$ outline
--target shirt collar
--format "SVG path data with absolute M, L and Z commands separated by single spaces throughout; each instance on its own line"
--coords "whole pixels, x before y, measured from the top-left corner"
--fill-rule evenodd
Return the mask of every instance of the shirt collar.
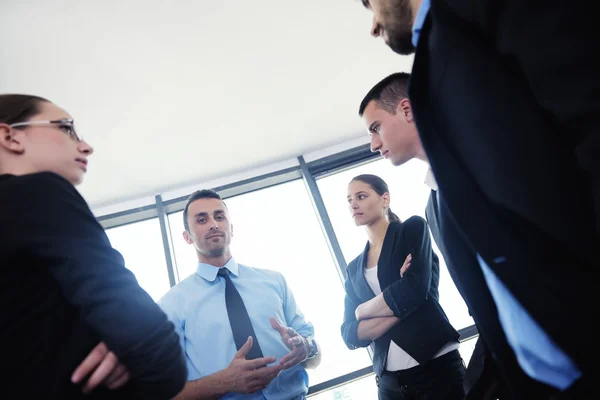
M 431 168 L 428 168 L 427 173 L 425 177 L 424 183 L 431 189 L 437 191 L 438 189 L 437 181 L 436 181 L 435 177 Z
M 413 25 L 412 42 L 415 48 L 417 47 L 419 36 L 424 23 L 430 8 L 430 0 L 422 0 L 416 15 L 415 17 L 415 21 Z
M 210 264 L 199 262 L 198 264 L 196 273 L 206 280 L 210 282 L 214 282 L 217 276 L 219 268 Z M 232 275 L 237 276 L 239 275 L 239 266 L 232 256 L 222 268 L 227 268 Z

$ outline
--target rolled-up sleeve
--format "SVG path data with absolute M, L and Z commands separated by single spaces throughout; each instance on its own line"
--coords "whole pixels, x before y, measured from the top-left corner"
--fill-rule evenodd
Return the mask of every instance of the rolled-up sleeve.
M 356 320 L 355 311 L 360 303 L 354 291 L 350 280 L 346 280 L 345 287 L 346 292 L 344 306 L 344 317 L 341 329 L 342 338 L 347 347 L 352 350 L 358 348 L 370 346 L 371 341 L 363 340 L 358 339 L 358 329 L 359 321 Z
M 403 223 L 404 234 L 403 239 L 409 242 L 408 248 L 412 257 L 411 264 L 404 276 L 387 287 L 383 291 L 383 296 L 385 301 L 392 311 L 395 316 L 401 320 L 405 318 L 418 308 L 422 304 L 426 302 L 431 283 L 432 269 L 432 256 L 431 241 L 427 223 L 422 217 L 412 217 Z M 397 260 L 399 270 L 405 260 Z

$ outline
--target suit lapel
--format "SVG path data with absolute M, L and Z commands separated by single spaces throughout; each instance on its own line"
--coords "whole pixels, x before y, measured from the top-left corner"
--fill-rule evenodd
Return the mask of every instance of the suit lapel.
M 393 281 L 395 280 L 392 271 L 395 264 L 394 261 L 394 251 L 396 248 L 396 223 L 390 223 L 385 235 L 378 263 L 378 278 L 382 291 Z M 398 266 L 398 271 L 400 270 L 400 266 Z
M 446 66 L 448 58 L 448 51 L 447 46 L 442 43 L 436 43 L 436 38 L 431 35 L 432 25 L 431 10 L 425 20 L 425 21 L 419 37 L 418 45 L 416 49 L 411 76 L 411 88 L 416 81 L 420 86 L 426 84 L 437 90 L 441 84 L 446 70 Z M 424 91 L 412 91 L 409 93 L 412 103 L 416 97 L 421 101 L 426 100 Z M 429 53 L 431 48 L 435 48 L 436 64 L 433 69 L 429 64 Z M 418 95 L 423 93 L 423 97 Z
M 371 289 L 364 275 L 364 270 L 368 256 L 369 246 L 368 241 L 363 252 L 359 257 L 358 262 L 358 267 L 355 269 L 354 274 L 352 281 L 355 287 L 355 291 L 360 298 L 363 302 L 371 299 L 376 296 Z

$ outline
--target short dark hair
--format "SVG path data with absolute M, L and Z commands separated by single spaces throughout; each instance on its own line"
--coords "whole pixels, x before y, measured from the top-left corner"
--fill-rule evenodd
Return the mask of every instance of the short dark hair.
M 22 122 L 26 122 L 33 116 L 40 112 L 40 104 L 45 102 L 49 104 L 49 101 L 43 98 L 36 96 L 20 94 L 0 94 L 0 123 L 11 124 Z
M 188 215 L 188 210 L 191 203 L 197 200 L 207 198 L 211 198 L 215 199 L 222 200 L 221 196 L 213 190 L 209 189 L 204 189 L 193 192 L 188 199 L 184 209 L 183 215 L 183 219 L 185 230 L 189 233 L 189 224 L 187 219 Z
M 371 101 L 375 101 L 377 106 L 391 114 L 396 114 L 396 110 L 399 103 L 402 99 L 408 98 L 408 88 L 410 77 L 410 73 L 400 72 L 388 76 L 375 85 L 366 95 L 359 106 L 359 116 L 362 117 L 366 108 Z
M 376 175 L 370 174 L 364 174 L 354 177 L 350 182 L 359 181 L 369 185 L 380 197 L 385 193 L 389 193 L 389 188 L 386 182 L 380 177 Z M 396 222 L 401 223 L 401 219 L 393 212 L 392 212 L 390 207 L 388 207 L 387 212 L 387 217 L 390 222 Z

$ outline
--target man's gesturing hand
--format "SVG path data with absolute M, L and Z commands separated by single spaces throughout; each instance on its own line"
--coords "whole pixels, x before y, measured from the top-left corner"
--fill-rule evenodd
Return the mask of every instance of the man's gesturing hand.
M 310 353 L 310 346 L 305 338 L 301 336 L 292 328 L 282 326 L 274 317 L 270 317 L 270 322 L 272 326 L 280 335 L 284 344 L 291 350 L 289 353 L 280 359 L 280 365 L 282 365 L 283 369 L 288 369 L 306 360 Z
M 253 393 L 263 389 L 268 386 L 273 379 L 277 376 L 282 369 L 282 365 L 266 366 L 276 361 L 275 357 L 265 357 L 252 360 L 246 360 L 246 356 L 250 350 L 253 344 L 252 336 L 247 341 L 234 356 L 228 368 L 223 371 L 225 379 L 227 383 L 228 391 L 239 393 Z

